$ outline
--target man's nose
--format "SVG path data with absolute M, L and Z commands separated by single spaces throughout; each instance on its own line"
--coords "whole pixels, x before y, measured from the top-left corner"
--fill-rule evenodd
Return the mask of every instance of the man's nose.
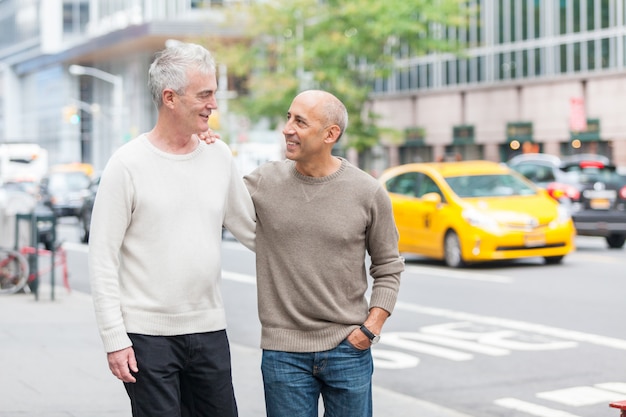
M 296 131 L 293 128 L 293 124 L 291 121 L 287 121 L 284 126 L 282 130 L 282 133 L 285 134 L 292 134 Z

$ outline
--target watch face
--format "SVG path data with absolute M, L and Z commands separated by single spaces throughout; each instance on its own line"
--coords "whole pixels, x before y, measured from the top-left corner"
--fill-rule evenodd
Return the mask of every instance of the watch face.
M 371 339 L 371 343 L 374 344 L 378 343 L 380 339 L 380 337 L 381 336 L 377 335 L 375 337 Z

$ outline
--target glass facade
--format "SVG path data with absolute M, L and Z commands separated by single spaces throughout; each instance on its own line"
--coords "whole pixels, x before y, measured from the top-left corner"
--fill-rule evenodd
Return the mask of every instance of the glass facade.
M 552 76 L 563 74 L 590 73 L 624 68 L 626 64 L 625 41 L 626 29 L 624 25 L 626 10 L 626 0 L 470 0 L 466 3 L 477 10 L 476 14 L 468 20 L 466 28 L 449 28 L 444 36 L 458 39 L 467 47 L 462 57 L 451 54 L 412 57 L 400 56 L 395 69 L 389 77 L 376 80 L 374 87 L 374 93 L 390 93 L 423 90 L 433 90 L 479 84 L 493 84 Z
M 39 4 L 40 0 L 5 0 L 0 3 L 0 50 L 29 42 L 38 42 L 39 38 L 39 24 L 40 20 L 39 13 Z

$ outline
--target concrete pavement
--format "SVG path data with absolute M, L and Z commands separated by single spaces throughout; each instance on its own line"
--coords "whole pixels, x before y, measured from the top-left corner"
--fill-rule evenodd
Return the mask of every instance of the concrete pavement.
M 50 287 L 42 283 L 38 302 L 32 294 L 18 294 L 0 297 L 0 417 L 116 417 L 131 416 L 129 402 L 122 384 L 110 374 L 97 330 L 90 296 L 76 291 L 69 293 L 62 287 L 55 288 L 55 301 L 50 300 Z M 265 415 L 262 384 L 260 373 L 260 350 L 232 343 L 233 379 L 241 417 L 261 417 Z M 374 415 L 389 417 L 411 416 L 426 417 L 465 417 L 469 416 L 375 386 L 374 391 Z

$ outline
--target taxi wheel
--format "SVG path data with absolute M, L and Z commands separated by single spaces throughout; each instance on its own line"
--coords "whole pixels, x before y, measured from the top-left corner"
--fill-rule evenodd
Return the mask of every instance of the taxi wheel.
M 551 265 L 560 264 L 562 261 L 564 257 L 563 255 L 559 256 L 554 256 L 546 257 L 544 258 L 545 262 L 547 265 Z
M 460 241 L 457 234 L 453 231 L 448 231 L 444 239 L 444 259 L 447 266 L 454 268 L 458 268 L 464 266 L 465 262 L 463 260 L 461 250 Z

